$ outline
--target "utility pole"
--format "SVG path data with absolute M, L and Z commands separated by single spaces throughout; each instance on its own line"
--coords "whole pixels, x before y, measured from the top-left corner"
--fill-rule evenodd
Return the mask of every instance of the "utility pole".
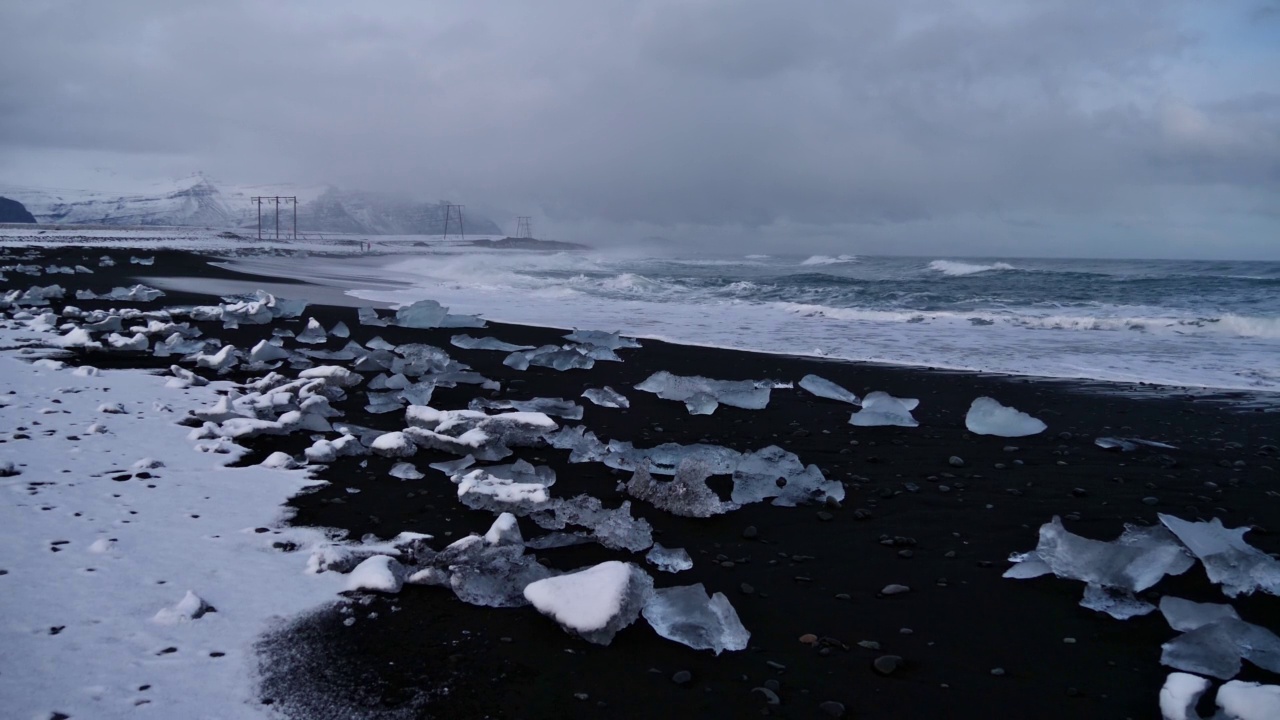
M 262 240 L 262 218 L 261 214 L 263 201 L 275 204 L 275 239 L 278 240 L 280 236 L 279 225 L 280 202 L 288 202 L 293 204 L 293 239 L 297 239 L 297 196 L 255 196 L 251 198 L 257 207 L 258 240 Z
M 518 222 L 515 236 L 514 237 L 518 239 L 533 239 L 531 227 L 531 216 L 518 216 L 517 219 Z
M 456 212 L 458 224 L 462 240 L 465 241 L 465 228 L 463 222 L 463 215 L 464 205 L 447 202 L 445 204 L 445 214 L 446 212 L 444 234 L 442 240 L 447 240 L 451 216 Z

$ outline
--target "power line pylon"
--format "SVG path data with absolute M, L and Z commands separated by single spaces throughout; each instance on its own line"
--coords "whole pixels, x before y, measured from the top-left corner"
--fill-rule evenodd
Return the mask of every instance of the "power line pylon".
M 531 227 L 531 216 L 517 216 L 517 229 L 514 237 L 518 239 L 533 239 Z
M 297 196 L 255 196 L 250 199 L 257 205 L 258 240 L 262 240 L 262 202 L 269 202 L 275 204 L 275 239 L 280 239 L 279 222 L 279 212 L 281 202 L 292 203 L 293 211 L 292 239 L 297 239 Z
M 463 211 L 466 206 L 459 204 L 455 204 L 446 202 L 445 207 L 446 213 L 443 240 L 447 240 L 448 238 L 451 216 L 456 215 L 459 232 L 463 241 L 465 241 L 465 228 L 463 222 Z

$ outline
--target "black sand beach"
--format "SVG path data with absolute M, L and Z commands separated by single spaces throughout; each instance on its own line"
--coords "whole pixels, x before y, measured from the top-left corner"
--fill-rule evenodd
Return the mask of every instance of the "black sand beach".
M 1009 553 L 1034 548 L 1038 527 L 1058 514 L 1075 534 L 1111 541 L 1129 524 L 1150 525 L 1161 511 L 1190 520 L 1220 518 L 1228 527 L 1254 526 L 1247 540 L 1265 552 L 1280 552 L 1279 414 L 1224 395 L 927 370 L 680 346 L 650 341 L 590 370 L 513 369 L 502 364 L 505 353 L 455 348 L 448 340 L 460 331 L 533 346 L 560 342 L 565 331 L 491 323 L 484 331 L 360 326 L 354 308 L 312 304 L 306 311 L 328 328 L 343 320 L 357 342 L 431 343 L 503 386 L 496 394 L 470 386 L 436 389 L 433 408 L 464 408 L 475 395 L 516 399 L 563 397 L 584 405 L 583 425 L 601 437 L 647 447 L 667 442 L 720 444 L 743 452 L 778 444 L 847 486 L 841 506 L 782 508 L 760 503 L 709 519 L 679 519 L 633 499 L 633 513 L 652 522 L 658 543 L 689 550 L 695 567 L 677 575 L 652 572 L 659 586 L 699 583 L 727 595 L 752 636 L 748 650 L 714 656 L 660 638 L 641 621 L 601 648 L 571 636 L 532 608 L 496 609 L 465 605 L 443 588 L 407 586 L 399 595 L 359 597 L 351 627 L 335 605 L 279 628 L 262 642 L 262 699 L 294 718 L 387 717 L 474 718 L 844 716 L 862 718 L 1154 718 L 1167 669 L 1160 665 L 1160 645 L 1175 635 L 1158 612 L 1122 622 L 1078 606 L 1083 584 L 1049 577 L 1026 581 L 1003 579 Z M 454 457 L 423 450 L 411 459 L 427 477 L 407 482 L 386 475 L 394 460 L 375 456 L 338 459 L 316 475 L 330 484 L 293 499 L 293 524 L 338 528 L 354 539 L 412 531 L 433 534 L 436 547 L 489 527 L 494 515 L 458 505 L 455 485 L 426 465 Z M 682 405 L 631 388 L 658 370 L 730 380 L 765 378 L 792 383 L 813 372 L 860 394 L 874 390 L 920 399 L 917 428 L 849 426 L 850 406 L 795 390 L 775 390 L 767 410 L 749 411 L 722 406 L 711 416 L 690 416 Z M 52 284 L 103 291 L 160 276 L 248 279 L 192 253 L 69 247 L 7 251 L 5 262 L 91 266 L 95 274 L 29 277 L 10 272 L 5 289 Z M 557 497 L 587 492 L 614 506 L 628 497 L 614 488 L 630 476 L 597 463 L 569 464 L 566 450 L 523 448 L 514 457 L 555 468 Z M 970 435 L 963 422 L 971 400 L 984 394 L 1046 421 L 1046 433 L 1016 439 Z M 1223 601 L 1200 565 L 1142 595 L 1151 601 L 1166 593 L 1201 601 Z M 537 552 L 551 567 L 567 570 L 610 559 L 644 560 L 590 544 Z M 71 361 L 106 367 L 167 368 L 173 360 L 140 353 L 79 351 Z M 369 415 L 359 388 L 338 406 L 347 422 L 391 431 L 403 428 L 403 414 Z M 224 329 L 220 323 L 199 323 L 205 334 L 246 349 L 271 333 L 271 324 Z M 278 449 L 298 456 L 311 440 L 297 434 L 247 439 L 252 464 Z M 1280 598 L 1254 595 L 1233 601 L 1243 618 L 1265 624 L 1280 616 Z M 1178 450 L 1104 451 L 1093 444 L 1099 436 L 1138 437 L 1170 443 Z M 599 408 L 579 397 L 584 389 L 607 385 L 630 397 L 630 410 Z M 142 309 L 219 302 L 212 296 L 170 291 Z M 68 301 L 84 309 L 135 306 L 114 300 Z M 1239 679 L 1274 683 L 1274 677 L 1247 664 Z M 888 675 L 872 666 L 885 655 L 901 659 Z M 155 255 L 151 267 L 129 264 L 129 254 Z M 273 277 L 296 288 L 293 299 L 309 299 L 307 285 Z M 710 485 L 727 498 L 729 479 L 715 476 Z M 911 591 L 885 598 L 879 591 L 890 583 Z M 97 267 L 102 254 L 116 258 L 115 267 Z M 525 538 L 543 532 L 522 519 Z M 327 349 L 339 350 L 348 340 L 331 337 Z

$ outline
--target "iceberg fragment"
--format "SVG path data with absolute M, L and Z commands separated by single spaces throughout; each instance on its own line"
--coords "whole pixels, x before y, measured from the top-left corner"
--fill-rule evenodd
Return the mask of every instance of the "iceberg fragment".
M 919 400 L 897 398 L 879 390 L 868 394 L 862 401 L 861 410 L 852 414 L 850 424 L 863 427 L 884 426 L 917 427 L 919 423 L 910 414 L 918 405 Z
M 511 409 L 528 412 L 538 412 L 573 420 L 581 420 L 583 416 L 583 408 L 571 401 L 560 398 L 539 398 L 523 401 L 505 399 L 499 400 L 492 400 L 484 398 L 473 398 L 469 404 L 470 409 L 479 411 Z
M 568 525 L 575 525 L 590 529 L 592 538 L 607 548 L 639 552 L 652 546 L 652 526 L 645 520 L 632 517 L 630 501 L 624 501 L 617 509 L 605 509 L 599 499 L 589 495 L 579 495 L 567 500 L 555 499 L 547 503 L 545 507 L 529 515 L 540 528 L 548 530 L 562 530 Z
M 374 555 L 366 558 L 349 573 L 346 585 L 346 591 L 367 590 L 389 593 L 398 593 L 402 587 L 407 573 L 399 561 L 389 555 Z
M 295 339 L 298 342 L 308 344 L 322 344 L 327 342 L 328 338 L 327 333 L 319 322 L 313 317 L 308 319 L 306 326 L 302 332 L 298 333 Z
M 450 341 L 452 345 L 463 349 L 501 351 L 508 353 L 534 349 L 532 346 L 507 343 L 491 337 L 476 338 L 466 334 L 452 336 Z
M 1280 562 L 1245 542 L 1243 536 L 1251 528 L 1245 527 L 1227 529 L 1217 517 L 1207 522 L 1189 522 L 1172 515 L 1158 514 L 1159 519 L 1203 564 L 1210 581 L 1221 585 L 1224 593 L 1229 597 L 1251 594 L 1257 590 L 1280 596 Z
M 617 632 L 634 623 L 652 592 L 653 582 L 649 575 L 633 564 L 616 561 L 608 561 L 579 571 L 533 582 L 524 588 L 524 595 L 538 611 L 553 618 L 567 631 L 578 635 L 590 642 L 602 645 L 609 644 Z
M 814 395 L 820 397 L 848 403 L 854 405 L 860 405 L 861 401 L 856 394 L 831 381 L 816 375 L 810 374 L 803 377 L 800 381 L 799 386 Z
M 990 435 L 1002 437 L 1023 437 L 1037 434 L 1047 429 L 1045 423 L 1025 413 L 1003 405 L 989 397 L 979 397 L 974 400 L 966 416 L 966 426 L 969 431 L 981 435 Z
M 1175 672 L 1168 675 L 1159 695 L 1159 704 L 1162 720 L 1202 720 L 1195 710 L 1200 698 L 1211 684 L 1207 679 L 1181 672 Z
M 641 348 L 640 343 L 635 339 L 620 336 L 619 332 L 609 332 L 590 330 L 575 330 L 563 337 L 573 342 L 589 344 L 614 350 L 626 348 Z
M 1162 645 L 1161 663 L 1182 671 L 1211 676 L 1224 680 L 1231 679 L 1240 672 L 1242 659 L 1248 660 L 1255 665 L 1271 672 L 1280 672 L 1280 638 L 1265 628 L 1234 618 L 1222 618 L 1185 633 Z
M 612 408 L 629 408 L 630 404 L 627 398 L 608 386 L 601 388 L 589 388 L 582 393 L 582 396 L 598 406 Z
M 644 618 L 660 636 L 698 650 L 711 650 L 717 655 L 724 651 L 745 650 L 751 635 L 742 624 L 736 612 L 725 595 L 718 592 L 708 597 L 704 585 L 700 584 L 658 589 L 652 592 L 642 610 Z
M 1161 598 L 1159 605 L 1160 611 L 1172 629 L 1182 632 L 1187 632 L 1216 621 L 1224 619 L 1240 619 L 1234 608 L 1228 604 L 1200 603 L 1167 595 Z
M 1052 521 L 1041 526 L 1036 549 L 1028 553 L 1012 555 L 1009 560 L 1016 563 L 1031 562 L 1042 563 L 1058 577 L 1083 581 L 1089 585 L 1083 605 L 1123 619 L 1154 610 L 1154 606 L 1137 599 L 1132 594 L 1148 589 L 1166 575 L 1179 575 L 1192 567 L 1194 560 L 1171 533 L 1161 526 L 1143 528 L 1127 525 L 1118 540 L 1107 542 L 1089 539 L 1068 532 L 1056 515 Z M 1040 574 L 1040 565 L 1033 565 L 1033 571 L 1008 577 L 1034 577 Z
M 796 455 L 776 446 L 769 446 L 760 450 L 743 456 L 732 472 L 733 481 L 732 502 L 744 505 L 772 498 L 775 506 L 791 507 L 802 504 L 844 500 L 845 495 L 844 487 L 840 482 L 826 479 L 816 465 L 805 466 Z
M 695 459 L 686 459 L 678 465 L 673 481 L 658 481 L 653 478 L 645 464 L 639 465 L 625 487 L 628 493 L 674 515 L 685 517 L 709 517 L 738 509 L 736 504 L 723 502 L 706 484 L 706 480 L 711 474 L 706 463 Z
M 1224 720 L 1274 720 L 1280 717 L 1280 685 L 1265 685 L 1257 683 L 1232 680 L 1219 687 L 1216 697 L 1216 703 Z
M 665 371 L 658 371 L 634 387 L 638 390 L 653 393 L 663 399 L 685 402 L 699 394 L 707 396 L 720 404 L 743 409 L 760 410 L 768 406 L 770 395 L 770 386 L 761 387 L 756 381 L 734 381 L 714 380 L 699 376 L 677 376 Z M 705 409 L 708 404 L 705 397 L 698 397 L 694 406 Z
M 683 548 L 667 548 L 656 542 L 646 555 L 646 561 L 665 572 L 676 573 L 693 568 L 693 562 L 688 552 Z

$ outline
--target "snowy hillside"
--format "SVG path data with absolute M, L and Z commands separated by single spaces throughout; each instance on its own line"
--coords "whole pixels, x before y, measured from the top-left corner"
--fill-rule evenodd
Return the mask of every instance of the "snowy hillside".
M 151 186 L 129 192 L 51 188 L 33 188 L 0 184 L 0 194 L 19 201 L 43 224 L 82 224 L 135 226 L 172 226 L 229 228 L 256 228 L 258 209 L 251 199 L 255 196 L 297 196 L 298 232 L 337 232 L 375 234 L 440 234 L 444 231 L 445 205 L 375 193 L 346 191 L 329 186 L 291 186 L 285 185 L 223 186 L 198 173 L 180 180 Z M 490 219 L 468 213 L 463 218 L 467 234 L 501 234 L 500 228 Z M 275 227 L 274 206 L 265 204 L 262 209 L 264 227 Z M 290 227 L 293 219 L 292 207 L 281 205 L 281 228 Z M 456 216 L 449 229 L 456 229 Z

